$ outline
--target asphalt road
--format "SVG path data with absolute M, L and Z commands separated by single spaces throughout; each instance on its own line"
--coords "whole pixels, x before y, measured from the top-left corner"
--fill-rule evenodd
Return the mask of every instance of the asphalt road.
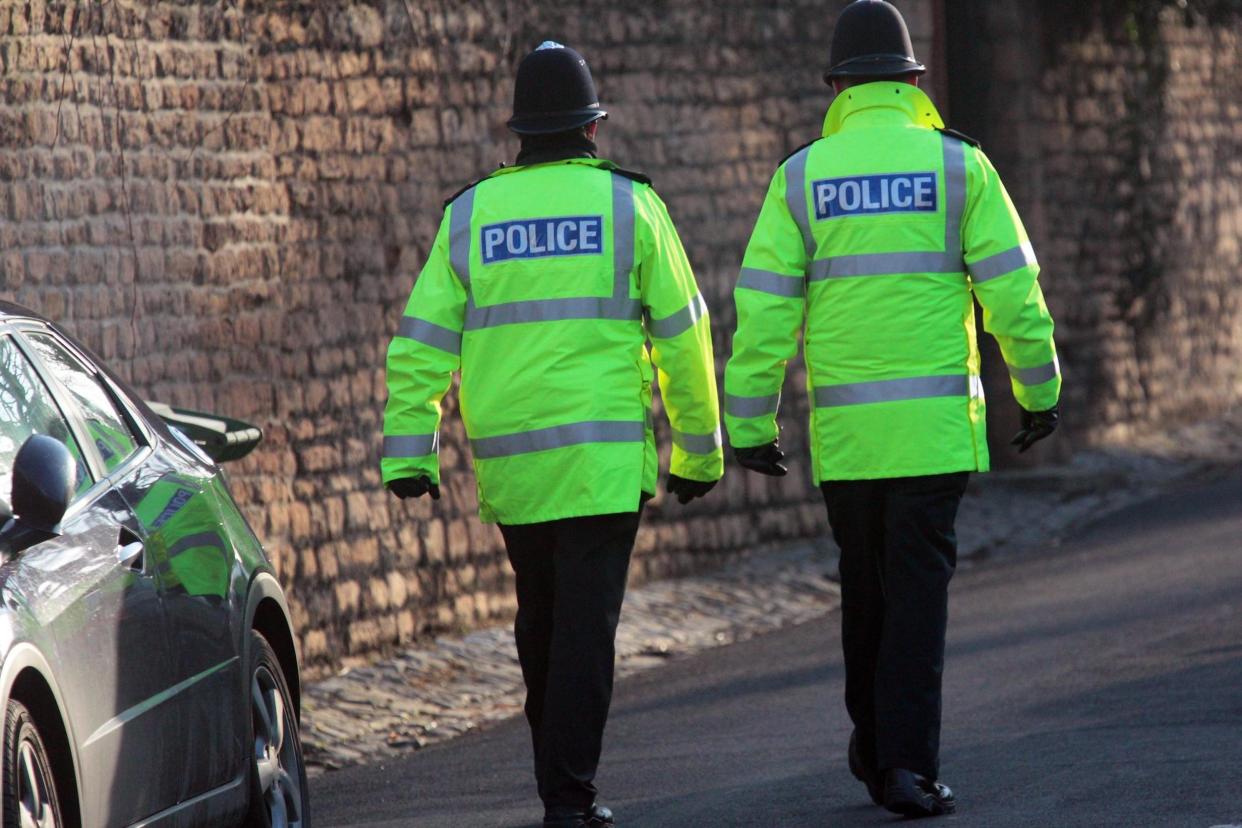
M 961 571 L 954 583 L 946 684 L 942 778 L 958 792 L 959 813 L 938 822 L 995 828 L 999 826 L 1242 826 L 1242 479 L 1242 472 L 1220 482 L 1180 492 L 1109 518 L 1062 549 Z M 849 776 L 844 759 L 848 731 L 836 614 L 825 620 L 705 653 L 619 684 L 597 784 L 623 826 L 864 826 L 889 824 L 896 818 L 869 804 L 863 787 Z M 313 783 L 314 815 L 318 826 L 535 826 L 542 814 L 533 792 L 525 724 L 516 720 L 403 759 L 329 774 Z

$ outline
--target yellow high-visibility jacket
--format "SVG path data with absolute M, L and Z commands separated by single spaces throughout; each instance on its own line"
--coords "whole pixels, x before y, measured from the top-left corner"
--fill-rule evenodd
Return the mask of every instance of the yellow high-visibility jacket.
M 777 438 L 776 414 L 787 362 L 797 354 L 799 334 L 803 334 L 812 409 L 810 426 L 815 481 L 918 476 L 989 468 L 972 296 L 983 306 L 985 327 L 1000 342 L 1018 404 L 1031 411 L 1051 409 L 1058 401 L 1061 381 L 1050 316 L 1037 280 L 1039 270 L 1028 236 L 1000 179 L 985 154 L 963 136 L 948 133 L 931 100 L 913 84 L 877 81 L 848 89 L 837 97 L 827 114 L 822 137 L 788 157 L 773 178 L 746 253 L 735 291 L 738 325 L 725 378 L 725 419 L 731 445 L 760 446 Z
M 438 441 L 442 398 L 460 368 L 460 409 L 471 445 L 483 521 L 520 524 L 637 510 L 642 492 L 655 493 L 658 463 L 651 416 L 653 362 L 673 434 L 671 472 L 689 480 L 713 481 L 724 473 L 709 315 L 667 209 L 646 180 L 602 160 L 583 158 L 501 169 L 457 196 L 449 205 L 426 264 L 416 282 L 388 354 L 382 471 L 384 480 L 425 475 L 439 482 Z

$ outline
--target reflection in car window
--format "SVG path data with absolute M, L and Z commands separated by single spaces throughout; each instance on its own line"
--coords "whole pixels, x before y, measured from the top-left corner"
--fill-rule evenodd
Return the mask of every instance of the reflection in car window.
M 91 486 L 93 481 L 83 460 L 82 452 L 67 423 L 48 390 L 10 336 L 0 336 L 0 497 L 9 500 L 11 493 L 13 463 L 20 448 L 32 434 L 42 434 L 54 437 L 67 446 L 75 461 L 77 469 L 76 490 L 79 494 Z
M 95 376 L 82 365 L 67 349 L 51 336 L 42 334 L 30 334 L 27 338 L 50 373 L 65 386 L 81 408 L 90 437 L 104 462 L 106 470 L 110 472 L 119 466 L 137 449 L 138 443 L 125 420 L 118 411 L 108 393 Z

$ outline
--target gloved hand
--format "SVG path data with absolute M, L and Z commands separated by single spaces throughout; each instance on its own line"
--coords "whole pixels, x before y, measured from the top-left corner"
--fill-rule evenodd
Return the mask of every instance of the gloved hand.
M 1059 421 L 1059 408 L 1055 406 L 1045 411 L 1031 412 L 1023 409 L 1021 413 L 1021 430 L 1011 441 L 1011 445 L 1019 447 L 1018 453 L 1024 453 L 1035 443 L 1051 435 L 1057 428 Z
M 787 467 L 781 462 L 784 458 L 784 454 L 779 448 L 778 439 L 768 444 L 749 448 L 734 448 L 734 456 L 738 463 L 747 469 L 771 476 L 781 477 L 786 475 L 788 471 Z
M 440 500 L 440 490 L 438 485 L 432 482 L 426 474 L 418 477 L 402 478 L 390 481 L 387 485 L 388 490 L 401 499 L 416 498 L 429 493 L 433 500 Z
M 679 503 L 684 505 L 697 498 L 703 497 L 715 487 L 717 481 L 701 481 L 686 479 L 670 473 L 666 482 L 666 491 L 671 494 L 677 495 Z

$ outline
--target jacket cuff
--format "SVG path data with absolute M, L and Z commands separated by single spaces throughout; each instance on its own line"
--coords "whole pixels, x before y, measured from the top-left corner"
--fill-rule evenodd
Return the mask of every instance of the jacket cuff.
M 1031 412 L 1046 411 L 1057 405 L 1059 401 L 1062 379 L 1058 376 L 1042 384 L 1031 386 L 1024 385 L 1015 379 L 1011 382 L 1016 402 L 1024 409 Z
M 723 453 L 722 448 L 716 448 L 711 454 L 692 454 L 674 444 L 670 465 L 670 473 L 684 479 L 705 482 L 717 481 L 722 478 L 724 470 Z
M 433 484 L 439 485 L 440 479 L 437 455 L 433 454 L 417 458 L 382 458 L 381 463 L 382 481 L 385 485 L 393 480 L 423 476 L 427 476 Z

